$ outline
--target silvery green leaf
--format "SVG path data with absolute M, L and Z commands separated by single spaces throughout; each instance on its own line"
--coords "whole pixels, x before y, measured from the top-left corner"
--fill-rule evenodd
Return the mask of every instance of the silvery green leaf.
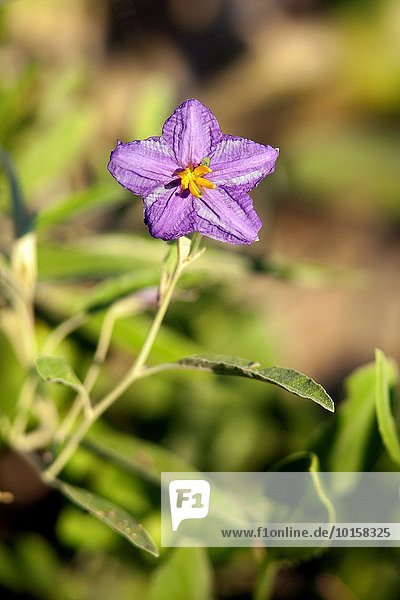
M 274 384 L 296 395 L 313 401 L 319 404 L 329 411 L 334 412 L 334 403 L 322 386 L 309 377 L 295 370 L 276 366 L 262 368 L 256 362 L 237 357 L 210 354 L 208 355 L 200 355 L 190 356 L 179 360 L 177 364 L 203 370 L 208 370 L 221 375 L 228 375 L 239 376 L 257 380 Z
M 75 504 L 87 511 L 121 535 L 134 545 L 146 551 L 155 556 L 159 555 L 158 549 L 147 531 L 130 515 L 124 510 L 106 499 L 86 490 L 58 480 L 55 485 L 59 490 Z

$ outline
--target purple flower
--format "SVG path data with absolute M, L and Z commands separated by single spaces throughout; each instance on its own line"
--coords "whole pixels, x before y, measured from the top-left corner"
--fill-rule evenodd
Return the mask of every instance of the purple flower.
M 164 124 L 161 136 L 124 144 L 119 141 L 110 158 L 108 170 L 121 185 L 144 199 L 144 219 L 153 237 L 170 240 L 196 232 L 221 241 L 233 244 L 249 244 L 255 241 L 262 224 L 253 207 L 249 192 L 267 175 L 273 172 L 279 151 L 270 146 L 262 145 L 246 139 L 223 134 L 212 112 L 197 99 L 190 99 L 181 104 Z

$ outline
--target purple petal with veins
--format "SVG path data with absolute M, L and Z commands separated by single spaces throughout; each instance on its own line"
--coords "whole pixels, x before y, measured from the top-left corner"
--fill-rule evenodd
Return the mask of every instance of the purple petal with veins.
M 120 142 L 111 154 L 108 169 L 115 179 L 123 186 L 134 193 L 142 196 L 144 201 L 144 218 L 152 237 L 170 240 L 197 232 L 217 240 L 233 244 L 249 244 L 255 241 L 262 224 L 247 193 L 256 186 L 266 176 L 273 172 L 279 151 L 271 146 L 259 144 L 250 140 L 223 134 L 212 112 L 198 100 L 190 99 L 181 104 L 165 123 L 161 136 L 124 144 Z
M 111 154 L 108 169 L 113 176 L 119 183 L 132 192 L 139 195 L 145 196 L 153 189 L 161 183 L 168 184 L 173 177 L 173 174 L 177 167 L 175 157 L 172 149 L 158 138 L 150 138 L 142 141 L 135 141 L 127 143 L 118 142 L 117 146 Z
M 203 158 L 209 156 L 223 136 L 218 123 L 211 111 L 204 105 L 196 99 L 189 99 L 177 108 L 173 114 L 164 124 L 161 139 L 166 143 L 173 148 L 177 162 L 182 168 L 186 168 L 190 163 L 197 165 L 201 162 Z
M 276 159 L 278 158 L 279 150 L 267 145 L 262 145 L 247 139 L 236 137 L 226 135 L 217 145 L 211 157 L 212 174 L 210 174 L 209 179 L 218 186 L 223 185 L 231 187 L 239 188 L 245 191 L 249 191 L 258 185 L 261 180 L 274 171 Z
M 144 219 L 152 236 L 166 240 L 176 239 L 189 234 L 196 230 L 195 225 L 195 218 L 194 197 L 190 195 L 186 198 L 182 198 L 177 188 L 167 189 L 163 185 L 156 189 L 144 199 Z
M 250 244 L 256 240 L 262 223 L 256 212 L 254 210 L 251 198 L 244 192 L 231 191 L 218 186 L 215 190 L 205 190 L 201 198 L 197 200 L 197 207 L 196 211 L 197 217 L 196 230 L 204 235 L 219 240 L 233 244 Z

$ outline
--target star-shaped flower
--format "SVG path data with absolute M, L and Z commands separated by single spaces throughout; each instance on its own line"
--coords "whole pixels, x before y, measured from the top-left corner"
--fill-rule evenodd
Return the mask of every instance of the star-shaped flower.
M 196 232 L 215 239 L 233 244 L 249 244 L 255 241 L 262 224 L 253 207 L 249 192 L 266 176 L 274 171 L 279 150 L 242 138 L 223 134 L 212 112 L 197 99 L 189 99 L 180 105 L 164 124 L 161 136 L 124 144 L 119 141 L 110 158 L 108 169 L 115 179 L 124 187 L 134 193 L 142 196 L 144 201 L 144 219 L 153 237 L 170 240 Z

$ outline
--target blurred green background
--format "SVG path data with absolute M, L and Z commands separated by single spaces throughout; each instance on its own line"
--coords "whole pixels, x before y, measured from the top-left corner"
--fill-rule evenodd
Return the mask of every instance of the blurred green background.
M 39 276 L 36 305 L 40 340 L 56 324 L 93 298 L 101 281 L 130 276 L 130 289 L 156 285 L 166 244 L 150 238 L 142 221 L 142 202 L 115 184 L 105 167 L 117 137 L 125 141 L 159 134 L 165 118 L 184 99 L 195 96 L 211 108 L 224 131 L 281 148 L 276 172 L 251 193 L 264 224 L 259 243 L 243 250 L 207 241 L 208 251 L 187 276 L 150 357 L 153 363 L 207 350 L 295 368 L 319 380 L 343 406 L 352 395 L 342 382 L 355 368 L 372 360 L 375 346 L 399 360 L 400 235 L 400 3 L 396 0 L 190 0 L 12 0 L 0 3 L 0 143 L 11 155 L 30 209 L 37 213 Z M 0 485 L 12 480 L 18 502 L 0 509 L 0 592 L 2 598 L 77 599 L 106 598 L 164 600 L 223 598 L 373 600 L 399 599 L 398 550 L 336 549 L 295 563 L 280 564 L 246 550 L 164 550 L 160 559 L 149 558 L 37 482 L 22 459 L 8 450 L 0 457 Z M 325 414 L 319 407 L 255 382 L 196 374 L 163 374 L 136 384 L 107 415 L 108 425 L 164 447 L 199 469 L 263 471 L 291 453 L 315 447 L 323 467 L 347 470 L 349 455 L 351 468 L 396 468 L 385 454 L 373 426 L 356 453 L 349 445 L 337 460 L 340 426 L 357 429 L 357 417 Z M 81 450 L 66 470 L 67 477 L 117 501 L 144 524 L 158 541 L 158 488 Z M 124 372 L 139 348 L 151 318 L 151 309 L 117 323 L 108 364 L 94 395 L 100 397 Z M 2 324 L 11 334 L 0 333 L 0 401 L 4 413 L 11 414 L 24 373 L 23 360 L 13 349 L 11 323 Z M 92 355 L 104 312 L 100 310 L 63 345 L 63 353 L 83 376 Z M 0 176 L 0 250 L 7 255 L 14 234 L 6 179 Z M 56 389 L 61 405 L 71 397 Z

